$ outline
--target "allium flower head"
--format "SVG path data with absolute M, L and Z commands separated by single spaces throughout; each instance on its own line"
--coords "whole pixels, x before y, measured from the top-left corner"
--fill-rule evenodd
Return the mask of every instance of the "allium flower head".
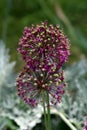
M 35 26 L 33 24 L 31 28 L 27 27 L 24 30 L 23 35 L 19 42 L 19 46 L 18 51 L 22 56 L 22 57 L 25 62 L 25 66 L 23 72 L 20 73 L 18 78 L 17 80 L 18 92 L 20 97 L 23 98 L 24 101 L 31 105 L 36 106 L 38 102 L 39 97 L 41 96 L 42 92 L 46 93 L 47 92 L 49 93 L 51 100 L 52 103 L 60 102 L 62 94 L 64 93 L 64 89 L 65 85 L 62 68 L 62 65 L 67 61 L 68 57 L 70 54 L 69 48 L 70 48 L 69 40 L 68 39 L 63 33 L 60 29 L 59 26 L 47 25 L 47 22 L 45 22 Z

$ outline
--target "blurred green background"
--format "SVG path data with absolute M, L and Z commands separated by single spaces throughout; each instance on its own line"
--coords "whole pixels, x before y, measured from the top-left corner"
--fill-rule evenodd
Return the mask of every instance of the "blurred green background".
M 17 52 L 18 43 L 19 39 L 22 35 L 23 30 L 25 26 L 31 26 L 31 24 L 36 24 L 42 22 L 40 21 L 48 20 L 48 23 L 56 24 L 60 24 L 62 29 L 64 30 L 65 34 L 67 34 L 70 40 L 71 44 L 71 54 L 72 54 L 69 61 L 71 63 L 76 60 L 80 59 L 83 55 L 87 56 L 87 39 L 86 41 L 87 35 L 87 0 L 0 0 L 0 39 L 3 39 L 5 42 L 7 47 L 10 48 L 11 60 L 17 61 L 16 68 L 17 72 L 22 66 L 22 62 Z

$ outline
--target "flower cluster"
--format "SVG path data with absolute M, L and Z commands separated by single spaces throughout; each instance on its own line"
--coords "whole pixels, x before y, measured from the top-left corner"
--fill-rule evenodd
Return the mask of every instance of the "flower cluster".
M 83 130 L 87 130 L 87 117 L 86 115 L 86 120 L 85 121 Z
M 62 65 L 67 61 L 68 57 L 70 54 L 70 46 L 68 38 L 66 37 L 60 29 L 59 26 L 47 25 L 47 22 L 45 22 L 35 26 L 33 24 L 31 28 L 27 27 L 25 27 L 22 38 L 20 39 L 19 44 L 18 52 L 22 55 L 22 58 L 25 62 L 25 66 L 23 72 L 20 73 L 18 79 L 17 78 L 18 93 L 21 98 L 27 103 L 33 106 L 36 106 L 38 102 L 42 98 L 37 98 L 39 97 L 43 94 L 41 93 L 44 92 L 44 94 L 48 92 L 50 96 L 51 101 L 53 104 L 60 102 L 62 94 L 63 96 L 65 85 L 64 78 L 62 69 Z

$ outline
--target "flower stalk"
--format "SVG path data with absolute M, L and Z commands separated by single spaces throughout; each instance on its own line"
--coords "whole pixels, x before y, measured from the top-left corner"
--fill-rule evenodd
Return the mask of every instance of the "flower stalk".
M 45 96 L 43 91 L 42 95 L 43 103 L 44 117 L 45 126 L 46 130 L 51 130 L 51 123 L 50 110 L 50 106 L 49 100 L 49 96 L 48 92 L 46 96 L 47 102 L 47 107 L 45 104 Z
M 48 121 L 48 127 L 49 129 L 47 130 L 51 130 L 51 122 L 50 109 L 50 105 L 49 98 L 49 94 L 47 92 L 47 109 Z
M 45 97 L 44 92 L 42 93 L 43 105 L 44 114 L 44 118 L 45 126 L 46 130 L 48 130 L 47 118 L 47 114 L 46 116 L 47 113 L 46 110 L 45 101 Z

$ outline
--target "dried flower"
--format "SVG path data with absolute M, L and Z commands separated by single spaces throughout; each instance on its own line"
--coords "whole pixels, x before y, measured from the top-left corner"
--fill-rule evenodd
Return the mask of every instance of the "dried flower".
M 20 39 L 18 51 L 22 56 L 22 57 L 25 62 L 25 66 L 23 72 L 20 73 L 18 79 L 17 78 L 18 93 L 21 98 L 27 103 L 33 106 L 36 106 L 38 102 L 37 98 L 38 99 L 41 101 L 39 97 L 41 96 L 42 92 L 46 93 L 48 92 L 50 96 L 51 100 L 52 103 L 55 104 L 61 100 L 61 96 L 63 95 L 65 86 L 64 78 L 62 68 L 63 63 L 67 61 L 68 57 L 70 54 L 69 48 L 70 48 L 69 40 L 68 39 L 59 28 L 59 26 L 55 26 L 51 25 L 47 26 L 47 22 L 45 22 L 40 25 L 39 25 L 34 26 L 33 24 L 31 28 L 26 27 L 24 30 L 22 38 Z

